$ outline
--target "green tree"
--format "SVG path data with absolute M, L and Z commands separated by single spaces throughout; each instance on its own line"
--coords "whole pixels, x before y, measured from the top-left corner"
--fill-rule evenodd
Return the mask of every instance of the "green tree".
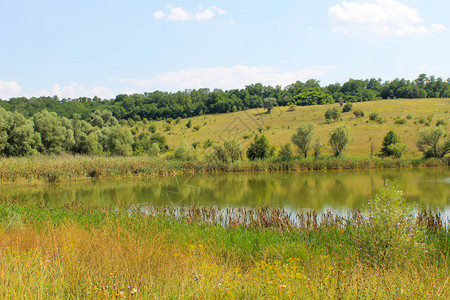
M 279 152 L 278 156 L 284 160 L 290 160 L 292 158 L 292 154 L 291 145 L 288 143 L 286 143 L 286 144 L 282 146 Z
M 330 132 L 330 136 L 329 143 L 333 150 L 336 157 L 340 156 L 345 149 L 347 145 L 348 145 L 352 138 L 352 134 L 348 126 L 346 125 L 341 125 L 336 128 L 332 131 Z
M 107 148 L 110 154 L 114 155 L 123 156 L 131 156 L 132 152 L 133 135 L 128 128 L 117 125 L 118 126 L 110 127 L 106 132 L 106 140 Z
M 72 144 L 72 142 L 68 142 L 67 139 L 73 139 L 73 133 L 70 133 L 71 129 L 66 127 L 62 125 L 61 120 L 55 112 L 49 112 L 46 110 L 41 111 L 33 116 L 34 127 L 36 132 L 40 134 L 41 137 L 42 149 L 41 149 L 43 153 L 62 153 L 67 144 Z
M 254 141 L 252 142 L 247 150 L 247 156 L 250 160 L 261 159 L 269 157 L 273 155 L 273 152 L 266 136 L 262 134 L 263 135 L 256 135 Z
M 314 135 L 314 125 L 310 123 L 308 124 L 305 123 L 301 123 L 299 127 L 297 128 L 297 132 L 292 136 L 291 141 L 297 146 L 300 153 L 302 153 L 305 158 L 307 157 L 308 152 L 311 148 Z
M 332 119 L 333 119 L 335 123 L 339 118 L 341 115 L 341 113 L 337 107 L 332 107 L 334 108 L 329 108 L 325 113 L 324 115 L 327 121 L 331 120 Z
M 400 138 L 395 134 L 396 133 L 392 130 L 388 132 L 384 138 L 382 145 L 381 152 L 383 156 L 391 156 L 392 154 L 388 148 L 389 145 L 394 144 L 400 143 Z
M 420 151 L 423 152 L 425 157 L 433 157 L 440 158 L 444 157 L 448 153 L 450 153 L 450 138 L 448 134 L 445 129 L 445 127 L 441 125 L 436 127 L 428 128 L 419 131 L 419 139 L 417 145 Z M 447 140 L 442 140 L 447 137 Z
M 273 108 L 277 105 L 277 101 L 276 99 L 272 97 L 267 97 L 269 98 L 264 98 L 263 103 L 263 107 L 268 110 L 267 111 L 269 114 Z

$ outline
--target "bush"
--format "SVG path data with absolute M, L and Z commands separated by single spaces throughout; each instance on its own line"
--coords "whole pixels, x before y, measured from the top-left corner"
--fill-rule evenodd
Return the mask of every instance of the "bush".
M 336 157 L 340 156 L 350 141 L 352 137 L 352 134 L 350 130 L 347 125 L 341 125 L 333 130 L 330 134 L 330 136 L 329 143 L 333 150 Z
M 188 145 L 185 141 L 181 143 L 181 144 L 174 152 L 173 157 L 176 159 L 183 161 L 192 161 L 197 159 L 197 154 L 193 148 L 188 146 Z
M 191 128 L 192 127 L 192 123 L 190 119 L 186 124 L 187 129 L 188 128 Z
M 148 128 L 148 131 L 152 133 L 155 133 L 156 131 L 156 125 L 154 124 L 150 124 Z
M 278 154 L 278 156 L 284 160 L 290 160 L 292 157 L 292 153 L 291 146 L 288 142 L 287 144 L 283 145 L 280 150 Z
M 296 106 L 294 104 L 291 104 L 290 106 L 289 104 L 288 111 L 291 112 L 296 110 Z
M 201 127 L 200 125 L 195 125 L 193 128 L 194 131 L 198 131 Z
M 327 121 L 331 120 L 332 119 L 333 119 L 335 123 L 339 118 L 341 114 L 341 113 L 337 107 L 334 107 L 327 110 L 324 115 Z
M 315 142 L 313 147 L 314 153 L 314 157 L 317 158 L 321 155 L 321 150 L 323 146 L 323 145 L 320 139 L 318 137 Z
M 395 124 L 404 124 L 408 121 L 407 120 L 403 118 L 399 118 L 395 120 Z
M 443 125 L 443 126 L 447 125 L 445 121 L 443 120 L 439 120 L 436 122 L 436 126 L 440 126 Z
M 407 147 L 402 143 L 395 143 L 393 144 L 389 144 L 391 145 L 387 146 L 387 150 L 390 154 L 392 156 L 396 158 L 401 158 L 404 153 L 405 152 Z
M 382 155 L 387 156 L 393 155 L 392 154 L 388 148 L 391 144 L 395 144 L 400 143 L 400 139 L 396 133 L 392 130 L 388 132 L 384 138 L 382 145 L 381 151 Z
M 204 143 L 203 146 L 204 149 L 206 149 L 212 146 L 213 144 L 212 140 L 208 138 Z
M 378 117 L 379 119 L 379 114 L 375 112 L 371 113 L 369 115 L 369 120 L 376 121 L 377 119 Z
M 350 103 L 346 103 L 343 107 L 342 111 L 343 113 L 348 112 L 350 112 L 352 109 L 353 105 Z
M 364 117 L 364 113 L 363 111 L 358 109 L 359 110 L 354 110 L 353 113 L 357 119 L 358 118 Z
M 408 261 L 420 259 L 425 253 L 426 248 L 425 239 L 425 230 L 421 225 L 417 224 L 416 219 L 413 214 L 413 207 L 407 204 L 404 199 L 403 194 L 393 183 L 386 182 L 383 188 L 373 200 L 369 202 L 367 213 L 368 217 L 358 228 L 356 234 L 356 241 L 360 250 L 360 256 L 362 260 L 373 266 L 389 268 L 404 264 Z
M 270 145 L 266 137 L 262 134 L 263 135 L 256 135 L 254 141 L 249 147 L 247 150 L 247 156 L 250 160 L 261 159 L 269 157 L 273 155 L 274 150 Z

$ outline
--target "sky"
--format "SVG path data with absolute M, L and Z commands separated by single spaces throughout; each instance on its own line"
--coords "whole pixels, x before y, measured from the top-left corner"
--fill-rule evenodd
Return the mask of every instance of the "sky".
M 91 97 L 112 98 L 118 94 L 152 92 L 156 90 L 173 92 L 188 89 L 207 88 L 235 89 L 254 83 L 285 86 L 298 80 L 317 79 L 323 85 L 355 79 L 380 78 L 387 80 L 398 78 L 414 79 L 423 73 L 446 79 L 450 77 L 450 20 L 448 16 L 450 0 L 357 0 L 339 1 L 325 0 L 317 1 L 295 0 L 266 1 L 204 0 L 186 1 L 112 0 L 42 1 L 0 0 L 0 98 L 20 97 L 57 96 L 61 98 Z

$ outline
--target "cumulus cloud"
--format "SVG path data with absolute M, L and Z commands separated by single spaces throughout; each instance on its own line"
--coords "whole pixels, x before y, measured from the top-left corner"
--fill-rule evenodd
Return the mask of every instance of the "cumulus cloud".
M 435 24 L 427 25 L 425 21 L 419 17 L 418 10 L 401 3 L 395 0 L 364 0 L 351 2 L 344 1 L 339 4 L 330 7 L 328 12 L 333 26 L 333 31 L 337 32 L 350 34 L 373 33 L 379 36 L 398 36 L 410 34 L 425 34 L 443 31 L 447 28 L 441 24 Z
M 197 12 L 187 11 L 180 6 L 176 7 L 171 6 L 167 6 L 167 12 L 160 11 L 156 11 L 153 15 L 155 19 L 159 20 L 164 19 L 177 21 L 181 21 L 194 20 L 199 21 L 210 20 L 216 16 L 216 14 L 226 14 L 226 11 L 216 6 L 211 6 L 208 8 L 204 8 L 200 5 Z
M 21 88 L 17 82 L 13 81 L 6 81 L 0 80 L 0 99 L 7 100 L 12 97 L 18 96 L 21 90 Z
M 99 86 L 95 86 L 92 88 L 85 88 L 83 84 L 73 83 L 69 85 L 62 86 L 58 84 L 55 84 L 52 89 L 48 90 L 36 91 L 33 95 L 37 97 L 42 96 L 52 96 L 56 95 L 60 98 L 68 98 L 89 97 L 93 98 L 95 96 L 105 99 L 114 98 L 115 96 L 112 90 L 106 87 Z
M 196 68 L 161 74 L 153 78 L 132 78 L 118 79 L 122 82 L 126 82 L 155 89 L 177 91 L 175 90 L 206 88 L 216 88 L 227 89 L 242 88 L 246 85 L 257 83 L 286 86 L 299 80 L 303 80 L 324 75 L 336 67 L 328 66 L 321 66 L 290 71 L 286 71 L 273 68 L 267 68 L 251 67 L 243 65 L 239 65 L 232 67 Z

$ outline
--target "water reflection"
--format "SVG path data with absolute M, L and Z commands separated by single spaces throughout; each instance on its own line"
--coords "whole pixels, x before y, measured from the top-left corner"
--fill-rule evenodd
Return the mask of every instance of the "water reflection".
M 29 198 L 61 205 L 74 201 L 91 203 L 99 206 L 114 207 L 118 204 L 144 204 L 160 206 L 189 206 L 246 207 L 251 208 L 263 206 L 297 209 L 311 209 L 322 210 L 326 208 L 336 210 L 357 209 L 363 207 L 370 197 L 374 197 L 385 179 L 396 180 L 410 202 L 416 202 L 420 208 L 438 209 L 442 211 L 450 210 L 450 168 L 434 168 L 430 169 L 352 171 L 341 171 L 292 173 L 240 173 L 166 177 L 161 178 L 89 181 L 31 187 L 20 187 L 13 185 L 4 185 L 0 187 L 0 192 L 5 195 L 11 195 L 21 198 Z

